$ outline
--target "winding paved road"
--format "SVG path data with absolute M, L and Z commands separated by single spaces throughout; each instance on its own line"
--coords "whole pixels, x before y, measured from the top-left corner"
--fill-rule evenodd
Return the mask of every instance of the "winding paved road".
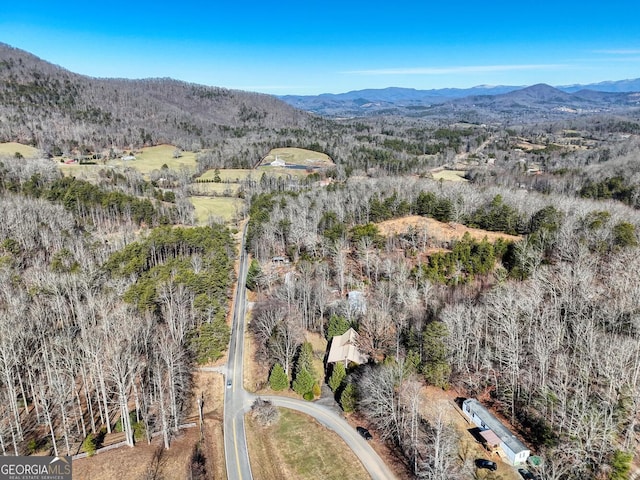
M 228 361 L 226 369 L 226 384 L 224 398 L 224 443 L 228 480 L 249 480 L 253 478 L 251 473 L 244 426 L 244 415 L 249 409 L 256 396 L 245 391 L 243 387 L 243 357 L 246 297 L 247 255 L 245 249 L 245 240 L 247 225 L 245 225 L 242 237 L 240 263 L 235 301 L 234 305 L 231 337 Z M 319 404 L 285 397 L 271 396 L 263 396 L 262 398 L 272 401 L 275 405 L 299 411 L 311 416 L 323 425 L 337 433 L 353 451 L 374 480 L 392 480 L 396 477 L 368 443 L 348 424 L 344 418 L 329 408 Z

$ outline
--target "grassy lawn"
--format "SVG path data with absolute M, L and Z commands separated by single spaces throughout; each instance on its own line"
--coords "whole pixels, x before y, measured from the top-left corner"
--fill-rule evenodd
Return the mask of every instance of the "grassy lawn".
M 9 156 L 14 157 L 16 153 L 20 153 L 23 157 L 28 158 L 35 158 L 39 156 L 39 151 L 36 147 L 29 146 L 14 142 L 7 142 L 5 143 L 0 143 L 0 157 Z
M 96 184 L 100 177 L 100 171 L 108 168 L 101 164 L 91 165 L 70 164 L 58 163 L 58 166 L 63 175 L 68 176 L 73 176 L 79 179 L 85 180 Z
M 194 205 L 196 218 L 199 225 L 206 225 L 210 215 L 220 218 L 227 222 L 231 221 L 239 210 L 242 208 L 243 200 L 238 198 L 222 197 L 189 197 L 190 201 Z
M 255 423 L 248 414 L 246 418 L 247 443 L 250 454 L 253 478 L 260 480 L 297 479 L 357 480 L 370 478 L 361 463 L 342 439 L 307 415 L 285 409 L 280 409 L 280 419 L 278 423 L 269 427 L 262 427 Z
M 134 168 L 143 174 L 147 174 L 154 170 L 160 170 L 162 166 L 166 164 L 169 169 L 178 170 L 182 168 L 186 168 L 192 172 L 196 169 L 196 153 L 185 151 L 182 152 L 182 156 L 174 159 L 173 154 L 177 147 L 170 145 L 157 145 L 159 146 L 147 147 L 135 152 L 136 159 L 124 161 L 120 159 L 109 161 L 108 165 L 116 165 L 126 167 Z
M 244 180 L 253 174 L 258 180 L 257 174 L 254 170 L 250 169 L 219 169 L 219 174 L 222 181 L 225 182 L 239 183 Z M 213 180 L 215 177 L 215 169 L 204 172 L 198 179 L 205 180 Z
M 464 178 L 466 172 L 463 170 L 444 170 L 432 173 L 433 178 L 436 180 L 442 179 L 448 181 L 458 181 L 467 182 L 468 180 Z

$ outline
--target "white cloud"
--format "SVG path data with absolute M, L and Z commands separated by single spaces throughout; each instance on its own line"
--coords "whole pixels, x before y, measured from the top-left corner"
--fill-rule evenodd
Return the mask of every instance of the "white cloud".
M 376 69 L 364 70 L 346 71 L 341 73 L 347 74 L 360 75 L 437 75 L 448 74 L 475 73 L 528 70 L 545 70 L 565 68 L 569 65 L 561 64 L 525 64 L 523 65 L 487 65 L 465 66 L 443 67 L 394 68 L 388 69 Z
M 608 54 L 613 55 L 635 55 L 640 54 L 640 49 L 604 49 L 600 50 L 595 50 L 594 53 Z

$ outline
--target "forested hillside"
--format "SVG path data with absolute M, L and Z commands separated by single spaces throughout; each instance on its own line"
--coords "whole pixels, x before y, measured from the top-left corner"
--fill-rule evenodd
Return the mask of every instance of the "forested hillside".
M 185 83 L 169 79 L 128 80 L 120 79 L 97 79 L 75 74 L 39 59 L 28 53 L 0 43 L 0 141 L 17 141 L 35 146 L 46 152 L 55 154 L 75 148 L 88 151 L 169 143 L 191 150 L 209 147 L 226 139 L 241 138 L 248 143 L 267 128 L 275 135 L 281 129 L 309 127 L 315 121 L 309 114 L 296 110 L 272 96 Z

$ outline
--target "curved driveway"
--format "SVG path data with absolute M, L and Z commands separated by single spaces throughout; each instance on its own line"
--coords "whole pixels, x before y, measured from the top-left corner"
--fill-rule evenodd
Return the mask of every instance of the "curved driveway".
M 311 416 L 323 425 L 332 430 L 341 437 L 359 459 L 373 480 L 390 480 L 395 478 L 395 476 L 374 450 L 355 430 L 346 420 L 327 407 L 316 403 L 286 397 L 272 396 L 261 396 L 261 398 L 271 401 L 277 406 L 296 410 Z
M 247 226 L 246 224 L 242 235 L 240 263 L 234 309 L 224 396 L 224 440 L 227 474 L 228 480 L 252 480 L 244 426 L 244 415 L 249 409 L 256 396 L 245 391 L 243 387 L 243 358 L 245 315 L 245 291 L 247 268 L 247 255 L 245 249 L 245 238 Z M 263 399 L 268 400 L 280 407 L 289 408 L 310 415 L 323 425 L 337 433 L 353 451 L 370 475 L 373 480 L 392 480 L 396 477 L 373 449 L 343 418 L 334 411 L 322 405 L 302 400 L 276 396 L 262 396 Z

